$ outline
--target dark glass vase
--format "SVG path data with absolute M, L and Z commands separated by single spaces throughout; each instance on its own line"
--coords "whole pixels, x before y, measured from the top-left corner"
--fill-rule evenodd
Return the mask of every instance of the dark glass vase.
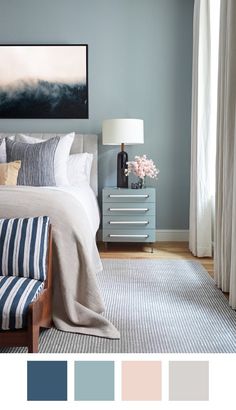
M 125 170 L 127 169 L 128 155 L 125 151 L 122 151 L 118 153 L 117 158 L 117 187 L 122 188 L 128 188 L 128 176 L 125 175 Z
M 146 188 L 146 176 L 145 176 L 142 178 L 139 177 L 138 180 L 138 184 L 140 189 L 142 189 Z

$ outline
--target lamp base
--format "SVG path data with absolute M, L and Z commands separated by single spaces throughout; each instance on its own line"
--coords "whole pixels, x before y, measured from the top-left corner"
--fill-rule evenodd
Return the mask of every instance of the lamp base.
M 117 158 L 117 187 L 120 188 L 128 188 L 128 176 L 125 175 L 125 170 L 127 169 L 128 155 L 125 151 L 122 150 L 122 151 L 118 153 Z

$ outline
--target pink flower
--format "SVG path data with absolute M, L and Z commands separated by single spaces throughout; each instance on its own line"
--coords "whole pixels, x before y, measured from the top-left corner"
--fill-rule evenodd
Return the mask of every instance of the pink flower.
M 128 175 L 132 172 L 137 176 L 140 178 L 144 179 L 145 175 L 151 178 L 157 178 L 159 173 L 159 171 L 156 167 L 152 159 L 147 159 L 147 158 L 146 154 L 142 156 L 135 156 L 135 160 L 127 162 L 128 167 L 127 170 L 126 174 Z

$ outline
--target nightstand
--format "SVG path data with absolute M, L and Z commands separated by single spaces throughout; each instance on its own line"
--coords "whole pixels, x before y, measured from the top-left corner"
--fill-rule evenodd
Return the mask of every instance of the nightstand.
M 142 242 L 151 243 L 156 241 L 156 225 L 155 221 L 156 209 L 156 193 L 155 188 L 138 189 L 120 188 L 103 188 L 103 242 Z

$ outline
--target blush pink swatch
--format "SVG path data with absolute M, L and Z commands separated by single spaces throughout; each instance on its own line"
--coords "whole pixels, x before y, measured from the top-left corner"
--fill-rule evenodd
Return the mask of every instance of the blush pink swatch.
M 122 363 L 122 400 L 127 401 L 161 401 L 161 392 L 162 388 L 161 379 L 161 362 L 155 361 L 126 361 Z

